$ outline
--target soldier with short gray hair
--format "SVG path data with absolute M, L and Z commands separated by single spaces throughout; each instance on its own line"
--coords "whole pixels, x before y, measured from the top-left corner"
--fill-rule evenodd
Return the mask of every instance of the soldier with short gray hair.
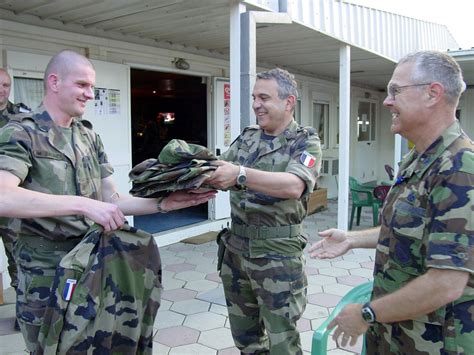
M 42 105 L 33 112 L 21 115 L 10 121 L 0 130 L 0 193 L 1 197 L 0 216 L 21 218 L 15 253 L 15 259 L 18 265 L 17 318 L 28 349 L 34 353 L 56 269 L 61 259 L 76 246 L 91 226 L 96 223 L 102 226 L 105 232 L 117 230 L 125 224 L 125 215 L 141 215 L 182 208 L 203 203 L 213 197 L 214 192 L 191 194 L 184 191 L 175 192 L 163 199 L 145 199 L 118 194 L 112 177 L 113 171 L 100 138 L 95 132 L 84 127 L 79 118 L 83 116 L 88 101 L 94 98 L 95 70 L 89 59 L 73 51 L 64 50 L 54 56 L 48 65 L 44 76 L 45 94 Z
M 373 291 L 371 301 L 365 304 L 350 304 L 329 324 L 329 328 L 336 328 L 333 337 L 337 342 L 342 335 L 341 345 L 354 344 L 359 336 L 365 333 L 367 354 L 474 354 L 474 228 L 473 219 L 474 197 L 474 144 L 462 129 L 455 115 L 460 96 L 465 87 L 460 67 L 453 58 L 446 54 L 434 51 L 422 51 L 407 56 L 400 60 L 387 87 L 387 96 L 383 104 L 392 112 L 391 131 L 413 142 L 415 147 L 401 160 L 398 174 L 384 203 L 381 226 L 370 230 L 348 232 L 332 229 L 319 233 L 324 238 L 309 249 L 312 257 L 331 258 L 341 255 L 353 248 L 376 248 Z
M 303 236 L 301 223 L 306 215 L 308 199 L 314 189 L 321 162 L 320 139 L 312 127 L 301 127 L 294 121 L 293 114 L 298 94 L 294 76 L 282 69 L 275 69 L 257 74 L 253 93 L 253 108 L 259 125 L 247 127 L 218 161 L 211 163 L 219 166 L 207 183 L 222 189 L 231 188 L 230 198 L 232 223 L 230 231 L 221 235 L 225 251 L 220 253 L 222 262 L 220 269 L 228 310 L 231 329 L 235 344 L 243 354 L 302 354 L 301 342 L 296 324 L 305 310 L 307 280 L 304 270 L 305 261 L 303 252 L 308 240 Z

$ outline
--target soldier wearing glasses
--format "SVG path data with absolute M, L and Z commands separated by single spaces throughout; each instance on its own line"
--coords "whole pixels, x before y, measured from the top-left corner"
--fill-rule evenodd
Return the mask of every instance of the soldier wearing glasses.
M 465 86 L 459 66 L 450 56 L 439 52 L 425 51 L 408 55 L 399 62 L 390 81 L 384 105 L 392 112 L 391 131 L 415 143 L 414 149 L 401 160 L 398 176 L 385 201 L 381 227 L 363 231 L 349 232 L 332 229 L 320 233 L 323 239 L 310 248 L 311 257 L 333 258 L 353 248 L 376 248 L 373 291 L 371 301 L 365 304 L 349 304 L 329 326 L 335 329 L 334 340 L 342 336 L 342 347 L 348 343 L 355 344 L 357 337 L 366 333 L 367 354 L 474 354 L 474 257 L 473 252 L 474 234 L 474 144 L 461 128 L 455 117 L 455 111 Z

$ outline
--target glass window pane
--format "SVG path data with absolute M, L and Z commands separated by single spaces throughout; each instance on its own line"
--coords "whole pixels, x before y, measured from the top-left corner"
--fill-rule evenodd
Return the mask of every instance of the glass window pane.
M 370 117 L 371 113 L 370 108 L 370 103 L 361 101 L 358 106 L 357 127 L 357 134 L 359 142 L 364 141 L 370 141 L 370 129 L 371 131 Z
M 371 114 L 370 118 L 371 128 L 371 140 L 374 141 L 376 140 L 376 105 L 375 103 L 371 103 Z
M 317 130 L 321 143 L 321 145 L 327 147 L 327 143 L 326 139 L 328 126 L 329 108 L 329 104 L 313 102 L 313 127 Z
M 43 83 L 43 79 L 35 79 L 19 77 L 14 77 L 14 99 L 15 103 L 23 103 L 29 107 L 34 110 L 35 108 L 39 106 L 42 100 L 44 92 Z

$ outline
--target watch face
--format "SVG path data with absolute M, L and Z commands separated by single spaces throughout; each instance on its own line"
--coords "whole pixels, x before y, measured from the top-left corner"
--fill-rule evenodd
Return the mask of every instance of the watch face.
M 375 320 L 374 314 L 373 314 L 372 310 L 368 307 L 363 307 L 361 311 L 363 319 L 367 322 L 369 323 L 373 323 Z
M 238 184 L 241 185 L 245 184 L 246 180 L 246 176 L 242 175 L 239 175 L 237 179 Z

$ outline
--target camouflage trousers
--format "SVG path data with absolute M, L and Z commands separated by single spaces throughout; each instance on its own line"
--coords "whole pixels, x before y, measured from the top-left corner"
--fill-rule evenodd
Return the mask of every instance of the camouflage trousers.
M 273 354 L 277 355 L 302 354 L 300 338 L 296 323 L 300 318 L 306 307 L 306 292 L 307 280 L 304 270 L 305 261 L 304 256 L 274 259 L 268 258 L 249 258 L 233 253 L 227 247 L 224 256 L 221 273 L 228 310 L 232 335 L 235 343 L 243 354 Z
M 10 285 L 15 289 L 17 288 L 18 284 L 18 274 L 17 267 L 13 254 L 14 245 L 15 243 L 7 238 L 2 234 L 2 239 L 4 246 L 8 264 L 8 272 L 11 279 Z
M 419 321 L 408 321 L 389 324 L 381 324 L 377 323 L 368 329 L 366 336 L 366 348 L 367 354 L 374 355 L 396 354 L 401 355 L 407 354 L 426 355 L 432 355 L 437 354 L 441 355 L 474 354 L 474 336 L 473 323 L 472 319 L 467 319 L 467 322 L 462 326 L 457 320 L 454 325 L 446 325 L 426 323 Z M 474 305 L 466 305 L 466 310 L 474 306 Z M 470 318 L 467 311 L 466 316 Z M 456 332 L 459 336 L 454 336 Z
M 39 237 L 34 237 L 39 240 L 33 244 L 21 238 L 19 238 L 15 246 L 14 254 L 18 267 L 18 285 L 17 292 L 16 313 L 19 325 L 28 350 L 34 354 L 36 347 L 40 328 L 48 302 L 51 288 L 57 267 L 62 259 L 81 239 L 64 242 L 55 243 L 53 248 L 53 244 Z

